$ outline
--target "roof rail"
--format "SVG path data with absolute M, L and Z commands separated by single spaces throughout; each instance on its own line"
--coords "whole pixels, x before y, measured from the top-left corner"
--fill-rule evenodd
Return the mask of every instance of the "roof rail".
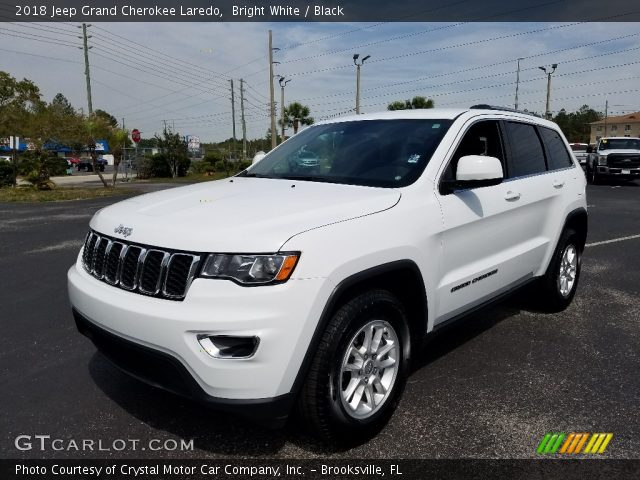
M 490 104 L 477 104 L 470 107 L 470 109 L 494 110 L 511 112 L 535 116 L 541 118 L 541 116 L 534 113 L 515 109 L 507 107 L 488 105 Z

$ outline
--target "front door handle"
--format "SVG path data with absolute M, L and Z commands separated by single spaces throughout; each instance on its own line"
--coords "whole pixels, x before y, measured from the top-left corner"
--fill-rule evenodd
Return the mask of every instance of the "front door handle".
M 515 201 L 519 199 L 521 195 L 520 194 L 520 193 L 512 191 L 508 191 L 505 195 L 505 200 L 510 201 Z
M 555 180 L 553 183 L 553 187 L 556 188 L 562 188 L 565 184 L 565 182 L 563 181 Z

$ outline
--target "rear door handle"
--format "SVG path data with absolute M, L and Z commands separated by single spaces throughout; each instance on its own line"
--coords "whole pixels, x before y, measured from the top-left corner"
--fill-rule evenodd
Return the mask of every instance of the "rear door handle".
M 553 187 L 556 188 L 562 188 L 565 184 L 565 182 L 563 181 L 555 180 L 553 183 Z
M 520 193 L 512 191 L 508 191 L 505 195 L 505 200 L 510 201 L 515 201 L 519 199 L 521 195 L 520 194 Z

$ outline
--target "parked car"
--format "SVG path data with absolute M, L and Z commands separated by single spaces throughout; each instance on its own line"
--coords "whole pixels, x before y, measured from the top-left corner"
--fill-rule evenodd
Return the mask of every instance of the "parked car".
M 64 157 L 65 159 L 73 165 L 76 166 L 80 163 L 81 159 L 78 157 L 72 156 L 68 156 L 70 157 Z
M 12 157 L 7 155 L 0 155 L 0 161 L 5 161 L 10 162 L 12 161 Z
M 233 178 L 152 193 L 105 207 L 94 215 L 83 247 L 68 274 L 69 297 L 78 329 L 112 362 L 139 379 L 214 407 L 282 425 L 295 405 L 302 419 L 325 441 L 336 442 L 365 438 L 382 428 L 399 402 L 413 359 L 429 334 L 529 284 L 537 307 L 557 312 L 569 306 L 576 292 L 587 231 L 586 179 L 556 123 L 512 110 L 480 106 L 466 109 L 407 110 L 338 118 L 315 124 L 287 140 L 256 163 Z M 299 154 L 313 150 L 313 157 Z
M 93 164 L 91 158 L 83 158 L 76 164 L 77 171 L 82 171 L 93 172 L 94 170 Z M 108 162 L 103 159 L 98 159 L 97 162 L 100 172 L 104 172 Z
M 586 164 L 588 155 L 587 150 L 590 144 L 584 143 L 569 143 L 570 147 L 574 155 L 582 167 L 586 167 Z
M 606 137 L 599 140 L 595 148 L 589 150 L 586 170 L 588 181 L 593 184 L 599 183 L 602 179 L 607 178 L 629 179 L 630 180 L 640 178 L 640 138 L 630 137 Z

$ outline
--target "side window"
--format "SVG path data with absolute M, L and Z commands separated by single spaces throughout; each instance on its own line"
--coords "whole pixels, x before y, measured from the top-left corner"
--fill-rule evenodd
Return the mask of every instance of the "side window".
M 505 127 L 509 141 L 511 154 L 507 161 L 508 165 L 509 177 L 512 178 L 541 173 L 546 171 L 545 157 L 543 148 L 534 126 L 528 124 L 515 122 L 505 122 Z
M 549 170 L 561 169 L 573 166 L 573 162 L 560 135 L 554 130 L 544 127 L 540 127 L 540 132 L 544 142 L 546 145 L 549 156 L 548 161 Z
M 442 177 L 442 181 L 451 181 L 455 180 L 455 174 L 459 159 L 464 156 L 469 155 L 483 155 L 495 157 L 501 160 L 504 170 L 504 157 L 498 121 L 488 121 L 481 121 L 471 126 L 464 135 Z

